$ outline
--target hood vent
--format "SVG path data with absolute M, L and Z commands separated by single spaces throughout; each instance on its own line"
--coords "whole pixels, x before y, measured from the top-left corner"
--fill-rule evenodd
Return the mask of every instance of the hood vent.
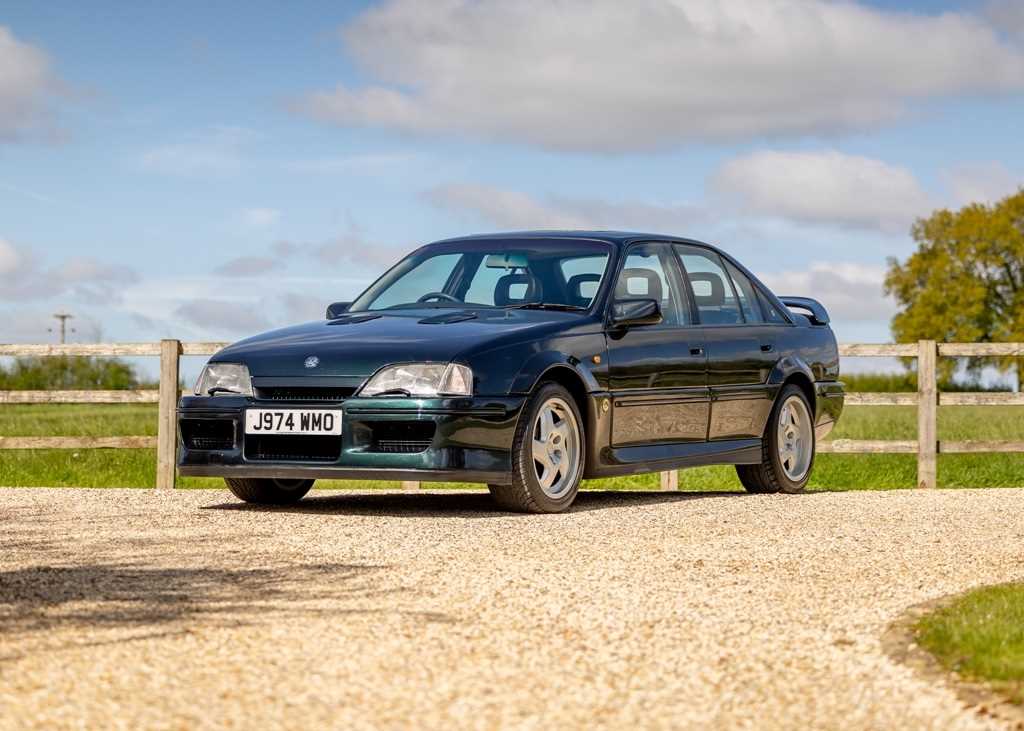
M 450 312 L 432 316 L 419 320 L 419 324 L 449 324 L 477 319 L 477 314 L 473 312 L 462 311 L 460 312 Z

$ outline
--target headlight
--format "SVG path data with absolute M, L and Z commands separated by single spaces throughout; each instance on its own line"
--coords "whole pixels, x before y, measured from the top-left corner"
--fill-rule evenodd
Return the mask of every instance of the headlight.
M 374 396 L 389 393 L 420 397 L 432 397 L 446 395 L 471 396 L 473 392 L 473 375 L 471 369 L 466 366 L 453 363 L 419 363 L 388 366 L 377 372 L 361 390 L 360 396 Z
M 206 366 L 200 375 L 195 387 L 195 394 L 200 396 L 215 395 L 240 395 L 253 396 L 250 375 L 248 369 L 244 364 L 212 363 Z

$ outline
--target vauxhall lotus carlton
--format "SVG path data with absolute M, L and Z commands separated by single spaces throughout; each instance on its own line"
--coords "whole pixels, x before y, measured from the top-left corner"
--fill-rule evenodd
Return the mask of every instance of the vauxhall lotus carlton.
M 690 239 L 637 233 L 573 231 L 470 236 L 427 244 L 401 260 L 353 301 L 330 304 L 323 320 L 262 334 L 231 345 L 210 358 L 191 394 L 178 405 L 181 474 L 222 477 L 238 499 L 254 503 L 287 504 L 303 498 L 318 478 L 483 482 L 501 507 L 517 511 L 558 512 L 571 507 L 583 479 L 661 471 L 710 464 L 733 464 L 744 487 L 752 493 L 801 492 L 812 470 L 817 442 L 831 430 L 844 407 L 837 346 L 825 308 L 810 298 L 777 296 L 736 260 L 713 246 Z

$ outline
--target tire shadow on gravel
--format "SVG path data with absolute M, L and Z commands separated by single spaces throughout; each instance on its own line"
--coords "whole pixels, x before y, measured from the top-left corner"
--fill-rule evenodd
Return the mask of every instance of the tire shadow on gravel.
M 394 594 L 397 590 L 381 590 L 375 576 L 389 567 L 358 564 L 313 564 L 236 570 L 211 567 L 161 568 L 128 564 L 88 564 L 71 566 L 34 566 L 0 572 L 0 636 L 73 629 L 83 642 L 106 634 L 105 630 L 138 628 L 160 633 L 173 629 L 188 634 L 190 625 L 238 626 L 297 620 L 314 615 L 341 616 L 348 614 L 404 614 L 423 621 L 454 621 L 446 615 L 427 612 L 405 612 L 395 607 Z
M 329 515 L 358 515 L 431 518 L 454 517 L 477 519 L 515 516 L 525 519 L 543 519 L 544 516 L 504 511 L 496 506 L 487 493 L 461 492 L 395 493 L 391 492 L 318 495 L 312 493 L 298 503 L 281 506 L 272 506 L 235 502 L 203 506 L 203 510 L 216 510 L 272 513 L 276 512 Z M 716 498 L 758 498 L 745 492 L 582 491 L 568 513 Z

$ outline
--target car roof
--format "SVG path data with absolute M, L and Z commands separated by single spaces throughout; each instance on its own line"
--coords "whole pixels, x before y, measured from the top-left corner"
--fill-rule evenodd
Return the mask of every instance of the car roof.
M 783 307 L 775 294 L 753 273 L 731 255 L 714 245 L 696 239 L 653 233 L 632 232 L 613 230 L 527 230 L 468 235 L 436 241 L 421 248 L 428 248 L 435 245 L 445 245 L 465 242 L 510 241 L 536 240 L 581 241 L 598 241 L 613 245 L 619 253 L 625 246 L 638 241 L 687 243 L 703 247 L 715 252 L 734 265 L 769 295 L 777 307 Z
M 601 241 L 620 247 L 636 241 L 671 241 L 697 244 L 718 251 L 715 246 L 690 238 L 652 233 L 619 231 L 613 230 L 527 230 L 478 234 L 455 237 L 433 242 L 437 244 L 446 244 L 459 242 L 536 239 L 579 240 Z

